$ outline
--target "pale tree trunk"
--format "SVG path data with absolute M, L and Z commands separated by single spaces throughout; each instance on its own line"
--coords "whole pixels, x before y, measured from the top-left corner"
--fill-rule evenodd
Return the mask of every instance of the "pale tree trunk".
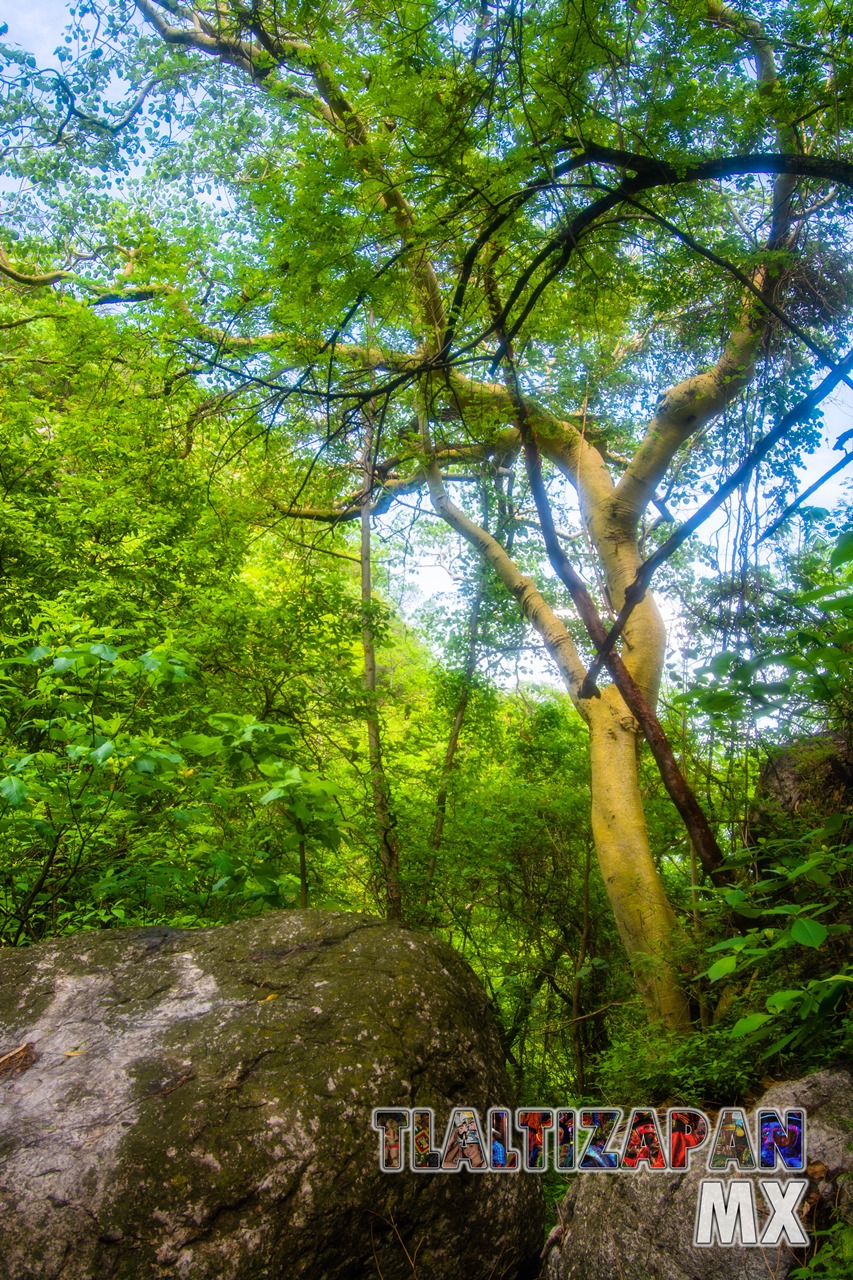
M 592 829 L 598 860 L 617 927 L 633 969 L 637 986 L 651 1015 L 676 1031 L 690 1027 L 689 1005 L 679 981 L 673 946 L 678 926 L 653 859 L 646 825 L 639 780 L 640 723 L 626 703 L 626 697 L 638 715 L 667 782 L 678 781 L 676 801 L 684 799 L 685 784 L 653 708 L 665 656 L 665 630 L 655 603 L 650 598 L 639 605 L 632 633 L 634 654 L 610 664 L 616 683 L 594 698 L 567 686 L 590 730 Z M 487 280 L 491 308 L 504 351 L 505 383 L 515 416 L 531 490 L 551 564 L 569 590 L 592 641 L 600 646 L 606 632 L 591 597 L 560 545 L 543 479 L 539 450 L 519 381 L 513 348 L 500 327 L 500 304 L 494 279 Z M 573 473 L 586 525 L 600 556 L 610 592 L 622 591 L 626 565 L 639 564 L 639 550 L 630 528 L 624 529 L 612 499 L 612 485 L 605 469 L 596 465 L 581 441 Z M 698 815 L 708 854 L 722 856 L 691 792 L 688 807 L 678 806 L 690 823 Z M 641 688 L 627 664 L 631 663 L 642 682 Z
M 362 632 L 369 766 L 378 853 L 383 872 L 386 910 L 389 919 L 401 921 L 403 915 L 399 865 L 399 849 L 391 793 L 384 765 L 381 738 L 381 729 L 377 696 L 377 676 L 372 611 L 371 514 L 370 502 L 373 470 L 374 426 L 372 409 L 365 413 L 362 498 L 360 519 L 361 525 L 360 565 L 361 573 Z
M 638 772 L 638 727 L 614 686 L 603 691 L 600 698 L 580 701 L 578 695 L 586 672 L 564 624 L 528 577 L 521 574 L 511 557 L 495 538 L 458 508 L 448 497 L 435 456 L 425 466 L 434 510 L 488 561 L 543 639 L 560 672 L 567 689 L 590 728 L 594 840 L 608 896 L 650 1018 L 678 1031 L 689 1026 L 688 1002 L 680 987 L 673 946 L 677 923 L 654 864 L 644 819 Z M 654 654 L 644 653 L 650 674 L 657 670 L 663 654 L 664 628 L 654 625 L 654 605 L 643 611 L 651 634 L 659 640 Z M 421 432 L 429 455 L 429 430 L 425 409 L 420 405 Z
M 588 705 L 587 717 L 590 733 L 592 809 L 592 829 L 599 865 L 622 942 L 632 965 L 637 985 L 649 1010 L 668 1027 L 677 1031 L 690 1026 L 689 1008 L 673 957 L 673 944 L 679 928 L 654 862 L 645 821 L 638 771 L 639 727 L 612 684 Z

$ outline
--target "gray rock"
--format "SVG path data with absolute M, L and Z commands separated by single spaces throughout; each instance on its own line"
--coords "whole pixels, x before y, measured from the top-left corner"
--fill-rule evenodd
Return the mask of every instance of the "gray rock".
M 155 928 L 92 933 L 3 953 L 0 983 L 0 1274 L 23 1280 L 137 1280 L 287 1280 L 291 1277 L 412 1277 L 409 1255 L 423 1278 L 519 1276 L 541 1242 L 541 1191 L 535 1175 L 381 1174 L 370 1113 L 373 1106 L 432 1105 L 442 1126 L 453 1104 L 480 1108 L 511 1102 L 498 1039 L 485 995 L 463 959 L 437 940 L 366 917 L 320 912 L 274 913 L 226 927 L 193 931 Z
M 704 1151 L 696 1154 L 687 1173 L 649 1172 L 577 1175 L 560 1211 L 566 1225 L 560 1245 L 549 1252 L 542 1280 L 769 1280 L 784 1280 L 790 1270 L 802 1262 L 785 1243 L 776 1248 L 693 1247 L 693 1235 L 699 1184 L 708 1173 Z M 850 1206 L 850 1184 L 846 1181 L 853 1172 L 853 1081 L 846 1072 L 822 1072 L 798 1081 L 775 1085 L 750 1109 L 804 1107 L 807 1113 L 807 1161 L 811 1179 L 803 1221 L 821 1216 L 821 1205 Z M 801 1176 L 778 1170 L 773 1174 L 741 1175 L 755 1178 Z M 829 1215 L 824 1212 L 822 1222 L 825 1227 Z
M 773 752 L 762 767 L 748 817 L 749 837 L 754 842 L 760 839 L 789 839 L 802 831 L 822 826 L 828 814 L 845 815 L 848 822 L 835 834 L 840 843 L 849 840 L 853 810 L 853 749 L 847 738 L 836 732 L 825 732 L 795 741 Z

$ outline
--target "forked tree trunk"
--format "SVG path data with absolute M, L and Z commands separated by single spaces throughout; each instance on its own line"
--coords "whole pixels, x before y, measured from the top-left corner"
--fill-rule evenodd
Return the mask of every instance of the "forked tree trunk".
M 591 729 L 592 823 L 596 851 L 612 909 L 650 1017 L 673 1030 L 685 1030 L 690 1023 L 687 999 L 680 987 L 675 942 L 677 923 L 653 860 L 643 812 L 638 759 L 639 728 L 614 685 L 606 688 L 599 698 L 578 700 L 586 671 L 564 625 L 530 579 L 522 573 L 503 547 L 449 499 L 435 458 L 430 458 L 427 415 L 421 410 L 421 426 L 427 454 L 426 471 L 433 505 L 438 514 L 488 561 L 543 640 L 578 708 Z M 637 611 L 628 641 L 640 646 L 634 659 L 647 687 L 656 689 L 665 646 L 665 631 L 654 603 L 649 596 Z
M 590 731 L 593 840 L 614 917 L 650 1017 L 676 1031 L 690 1027 L 689 1005 L 680 984 L 673 944 L 677 923 L 652 857 L 639 783 L 639 748 L 641 731 L 648 740 L 672 798 L 710 859 L 721 856 L 706 820 L 680 772 L 653 706 L 665 655 L 665 629 L 657 607 L 650 598 L 640 603 L 626 639 L 631 663 L 643 681 L 645 692 L 621 657 L 607 665 L 615 684 L 597 699 L 586 692 L 587 676 L 578 692 L 573 671 L 565 683 Z M 557 534 L 543 476 L 539 449 L 529 409 L 520 385 L 513 346 L 500 324 L 501 305 L 493 278 L 487 284 L 493 320 L 502 343 L 505 380 L 522 446 L 529 483 L 551 565 L 569 591 L 593 643 L 599 648 L 606 637 L 605 626 L 582 579 L 570 563 Z M 612 598 L 622 597 L 641 560 L 634 527 L 613 501 L 612 485 L 600 454 L 593 458 L 581 443 L 576 464 L 569 473 L 576 488 L 590 540 L 596 547 Z

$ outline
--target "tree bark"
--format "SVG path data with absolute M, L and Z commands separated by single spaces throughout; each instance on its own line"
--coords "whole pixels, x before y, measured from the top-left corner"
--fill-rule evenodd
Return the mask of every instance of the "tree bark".
M 653 859 L 644 814 L 638 771 L 639 724 L 629 713 L 616 687 L 611 685 L 589 706 L 587 716 L 590 732 L 592 807 L 592 828 L 598 860 L 619 933 L 631 963 L 639 990 L 652 1016 L 674 1031 L 690 1028 L 689 1002 L 681 987 L 673 953 L 673 941 L 679 927 Z

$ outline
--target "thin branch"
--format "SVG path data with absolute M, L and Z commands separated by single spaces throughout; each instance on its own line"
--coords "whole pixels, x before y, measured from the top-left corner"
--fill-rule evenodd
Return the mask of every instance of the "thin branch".
M 781 525 L 814 493 L 825 483 L 849 464 L 853 459 L 853 451 L 844 455 L 841 460 L 822 475 L 790 504 L 776 520 L 764 532 L 758 540 L 759 545 L 774 534 Z
M 41 319 L 54 318 L 55 313 L 37 313 L 37 314 L 13 321 L 5 322 L 0 322 L 0 330 L 10 330 L 33 323 Z
M 781 309 L 767 294 L 766 290 L 759 289 L 751 278 L 732 263 L 704 245 L 688 232 L 682 229 L 665 217 L 640 202 L 628 197 L 627 201 L 646 215 L 653 221 L 667 230 L 688 247 L 704 258 L 727 271 L 758 299 L 763 307 L 781 321 L 818 359 L 824 367 L 835 370 L 836 366 L 834 359 Z M 842 381 L 853 391 L 853 383 L 844 375 Z
M 152 89 L 162 82 L 162 78 L 152 78 L 142 88 L 131 106 L 119 121 L 112 123 L 81 111 L 76 105 L 76 95 L 64 79 L 60 77 L 61 90 L 69 100 L 69 114 L 86 125 L 105 131 L 114 136 L 123 130 L 131 122 L 141 109 Z
M 751 474 L 771 449 L 784 438 L 791 427 L 808 418 L 853 367 L 852 349 L 834 370 L 827 375 L 822 382 L 787 413 L 772 430 L 759 440 L 740 465 L 716 492 L 649 557 L 640 565 L 634 580 L 626 589 L 624 603 L 613 625 L 599 648 L 585 680 L 581 696 L 590 696 L 602 665 L 607 659 L 633 611 L 643 598 L 654 573 Z

